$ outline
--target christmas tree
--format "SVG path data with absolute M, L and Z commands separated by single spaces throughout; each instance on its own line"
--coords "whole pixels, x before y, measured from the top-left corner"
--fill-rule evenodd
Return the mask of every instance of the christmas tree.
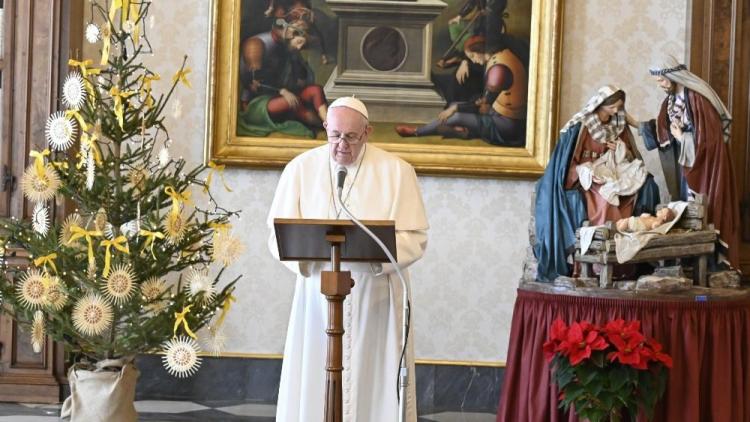
M 85 31 L 86 40 L 101 46 L 98 60 L 69 60 L 70 71 L 62 87 L 61 105 L 64 109 L 49 116 L 46 129 L 47 149 L 31 152 L 31 162 L 24 174 L 21 189 L 33 208 L 32 220 L 10 218 L 0 222 L 3 257 L 0 289 L 5 311 L 20 322 L 31 324 L 32 346 L 39 352 L 47 335 L 63 343 L 74 356 L 92 361 L 129 356 L 144 352 L 163 351 L 165 366 L 175 376 L 189 376 L 200 366 L 198 330 L 207 326 L 206 340 L 219 350 L 224 338 L 220 329 L 232 302 L 235 279 L 220 289 L 222 271 L 242 253 L 242 244 L 231 232 L 230 220 L 240 214 L 223 208 L 213 200 L 212 185 L 229 190 L 223 179 L 223 167 L 210 163 L 190 168 L 184 160 L 170 157 L 170 135 L 164 124 L 164 110 L 175 89 L 190 88 L 187 56 L 170 80 L 151 71 L 142 64 L 142 55 L 151 52 L 144 24 L 151 1 L 113 0 L 104 5 L 92 2 L 92 16 L 101 16 L 102 24 L 89 23 Z M 63 201 L 75 208 L 61 223 L 50 222 L 50 209 Z M 9 266 L 5 258 L 21 249 L 29 253 L 29 265 Z M 165 94 L 155 95 L 151 84 L 170 83 Z

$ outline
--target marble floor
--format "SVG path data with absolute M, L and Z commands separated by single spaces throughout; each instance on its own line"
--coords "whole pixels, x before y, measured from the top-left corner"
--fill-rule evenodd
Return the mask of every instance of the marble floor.
M 225 421 L 266 422 L 274 421 L 275 405 L 246 403 L 170 401 L 136 401 L 135 405 L 138 412 L 140 421 L 158 421 L 221 422 Z M 0 422 L 48 422 L 59 421 L 59 405 L 47 405 L 12 403 L 0 403 Z M 495 415 L 488 413 L 476 413 L 445 412 L 419 416 L 419 422 L 495 422 Z

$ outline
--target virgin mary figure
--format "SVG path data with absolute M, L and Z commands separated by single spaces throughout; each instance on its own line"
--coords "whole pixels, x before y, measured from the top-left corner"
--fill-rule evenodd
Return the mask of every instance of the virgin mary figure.
M 545 172 L 536 185 L 535 214 L 535 239 L 534 252 L 538 262 L 537 281 L 552 282 L 558 275 L 569 276 L 573 271 L 568 259 L 575 247 L 575 232 L 586 219 L 594 226 L 647 212 L 652 214 L 659 199 L 659 190 L 651 175 L 646 173 L 632 134 L 628 126 L 637 124 L 625 111 L 625 92 L 610 85 L 604 85 L 564 126 Z M 627 173 L 617 174 L 617 168 L 627 169 Z M 615 164 L 609 168 L 605 165 L 609 161 Z

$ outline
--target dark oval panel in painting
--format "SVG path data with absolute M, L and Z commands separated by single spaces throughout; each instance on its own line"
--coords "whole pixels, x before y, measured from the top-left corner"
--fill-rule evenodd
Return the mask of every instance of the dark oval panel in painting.
M 365 61 L 374 69 L 380 71 L 393 71 L 400 67 L 406 58 L 407 46 L 402 34 L 394 28 L 381 26 L 374 28 L 364 37 L 362 45 L 362 54 Z

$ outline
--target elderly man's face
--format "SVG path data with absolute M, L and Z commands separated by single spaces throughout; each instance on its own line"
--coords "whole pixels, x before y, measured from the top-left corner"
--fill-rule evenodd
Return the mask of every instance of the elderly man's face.
M 665 77 L 660 75 L 655 75 L 654 78 L 658 86 L 668 94 L 674 93 L 673 92 L 675 87 L 672 81 Z
M 354 110 L 347 107 L 335 107 L 328 110 L 327 121 L 325 126 L 329 142 L 330 153 L 333 160 L 337 163 L 343 165 L 350 165 L 357 159 L 372 130 L 364 116 Z M 352 143 L 348 142 L 344 139 L 352 140 Z

